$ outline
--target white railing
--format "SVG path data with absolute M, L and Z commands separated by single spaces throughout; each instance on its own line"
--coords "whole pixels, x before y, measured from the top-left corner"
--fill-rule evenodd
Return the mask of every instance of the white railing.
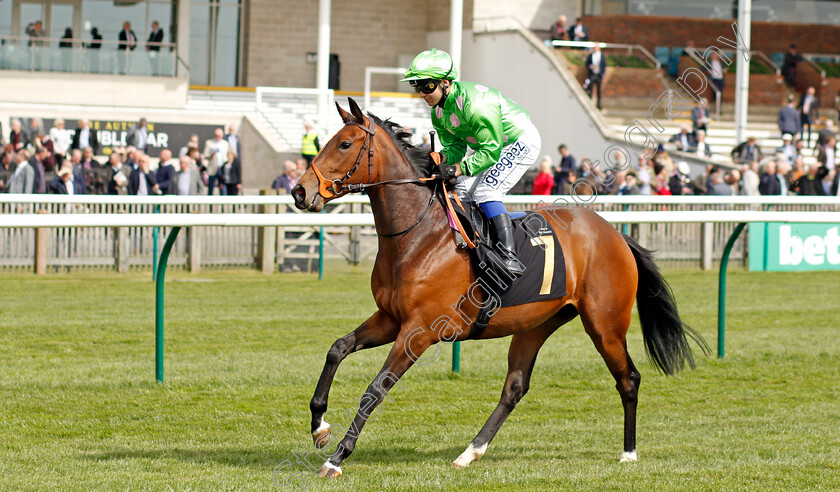
M 704 196 L 682 195 L 663 196 L 645 195 L 507 195 L 503 200 L 506 204 L 519 205 L 536 205 L 542 203 L 572 203 L 582 205 L 600 205 L 617 204 L 640 205 L 835 205 L 840 206 L 840 197 L 820 196 Z M 294 205 L 294 198 L 289 195 L 206 196 L 202 195 L 188 196 L 163 195 L 155 196 L 97 195 L 78 195 L 0 194 L 0 203 L 37 204 L 99 204 L 122 205 Z M 332 204 L 369 204 L 369 198 L 363 195 L 349 195 L 330 202 Z M 1 219 L 7 214 L 0 214 Z
M 0 194 L 0 268 L 30 268 L 35 258 L 35 227 L 47 228 L 50 237 L 46 263 L 51 269 L 105 267 L 125 271 L 133 266 L 151 266 L 155 251 L 152 227 L 199 227 L 199 233 L 179 238 L 172 262 L 197 268 L 201 265 L 231 265 L 252 266 L 259 263 L 256 253 L 268 247 L 275 256 L 276 265 L 290 267 L 290 261 L 306 264 L 309 269 L 318 257 L 321 236 L 325 238 L 326 256 L 356 263 L 376 255 L 377 241 L 371 215 L 361 215 L 371 209 L 366 196 L 349 196 L 330 202 L 327 214 L 311 214 L 294 209 L 292 196 L 190 196 L 16 195 Z M 507 196 L 505 202 L 511 211 L 534 209 L 550 205 L 571 206 L 580 205 L 601 213 L 621 230 L 632 235 L 645 246 L 658 251 L 658 260 L 672 266 L 700 265 L 707 270 L 721 255 L 721 248 L 740 220 L 755 220 L 750 213 L 767 210 L 803 215 L 803 212 L 840 212 L 840 199 L 832 197 L 759 196 L 755 197 L 660 196 Z M 746 259 L 747 242 L 740 240 L 733 251 L 733 259 Z M 714 214 L 723 209 L 730 211 L 731 221 L 715 221 Z M 264 238 L 264 228 L 270 228 L 273 240 Z M 184 214 L 191 217 L 189 225 L 183 222 Z M 319 235 L 319 227 L 326 227 L 326 233 Z M 652 215 L 622 215 L 617 212 Z M 197 240 L 196 244 L 188 244 L 186 239 Z
M 319 214 L 192 214 L 176 213 L 172 214 L 18 214 L 4 216 L 0 222 L 1 228 L 103 227 L 303 227 L 374 226 L 373 213 Z M 757 211 L 723 210 L 719 211 L 603 211 L 596 212 L 605 220 L 614 224 L 679 223 L 733 223 L 766 222 L 793 223 L 840 223 L 840 211 L 816 211 L 807 213 L 787 211 Z
M 644 46 L 636 44 L 610 43 L 590 41 L 574 41 L 554 40 L 550 42 L 554 48 L 563 48 L 568 47 L 573 48 L 592 49 L 596 44 L 603 49 L 615 49 L 626 50 L 628 55 L 632 55 L 633 51 L 636 50 L 642 54 L 642 58 L 647 59 L 657 70 L 661 70 L 661 64 L 657 58 L 647 50 Z

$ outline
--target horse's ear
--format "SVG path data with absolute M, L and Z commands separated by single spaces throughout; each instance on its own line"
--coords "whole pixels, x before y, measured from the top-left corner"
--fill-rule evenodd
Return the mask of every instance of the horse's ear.
M 364 122 L 364 116 L 360 108 L 353 98 L 347 97 L 350 105 L 350 109 L 352 114 L 355 118 L 357 122 L 363 124 Z
M 342 120 L 345 124 L 352 120 L 353 116 L 342 108 L 341 107 L 337 101 L 336 100 L 335 104 L 338 111 L 342 119 Z

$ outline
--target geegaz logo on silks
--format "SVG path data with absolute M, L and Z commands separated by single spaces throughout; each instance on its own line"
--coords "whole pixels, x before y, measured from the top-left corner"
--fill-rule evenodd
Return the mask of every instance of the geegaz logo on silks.
M 485 177 L 484 182 L 490 186 L 495 188 L 500 184 L 499 177 L 506 171 L 508 171 L 516 165 L 517 161 L 521 161 L 529 152 L 529 148 L 519 140 L 512 145 L 508 149 L 501 157 L 497 163 L 488 171 Z

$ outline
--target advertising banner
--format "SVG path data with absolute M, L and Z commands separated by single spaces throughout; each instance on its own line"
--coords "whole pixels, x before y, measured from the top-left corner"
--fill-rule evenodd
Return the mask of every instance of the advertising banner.
M 840 270 L 840 224 L 820 224 L 812 223 L 802 224 L 792 223 L 788 224 L 778 223 L 749 223 L 749 271 L 801 271 Z

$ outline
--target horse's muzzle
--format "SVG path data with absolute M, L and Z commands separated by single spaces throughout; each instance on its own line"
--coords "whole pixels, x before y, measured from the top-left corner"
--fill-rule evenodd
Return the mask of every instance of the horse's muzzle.
M 300 183 L 291 189 L 291 193 L 294 199 L 296 208 L 303 210 L 307 210 L 311 212 L 320 212 L 324 204 L 323 198 L 317 192 L 308 194 L 305 188 Z

